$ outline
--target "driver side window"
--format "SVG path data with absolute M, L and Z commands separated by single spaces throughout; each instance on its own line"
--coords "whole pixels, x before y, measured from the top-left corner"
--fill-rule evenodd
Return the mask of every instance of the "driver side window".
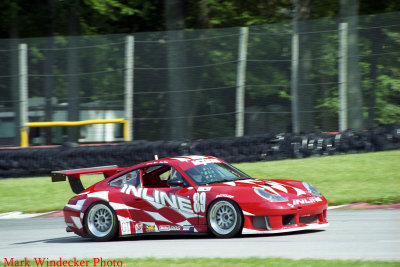
M 113 180 L 109 183 L 110 186 L 117 187 L 123 187 L 124 184 L 132 185 L 137 187 L 140 186 L 140 170 L 138 169 L 127 173 Z
M 169 187 L 167 183 L 168 181 L 169 180 L 177 178 L 182 179 L 185 183 L 184 179 L 180 173 L 174 168 L 168 165 L 154 165 L 143 169 L 143 185 L 144 187 L 153 188 L 167 188 Z

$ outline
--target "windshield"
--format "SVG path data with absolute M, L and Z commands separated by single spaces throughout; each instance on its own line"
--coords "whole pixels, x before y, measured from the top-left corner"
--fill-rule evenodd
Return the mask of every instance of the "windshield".
M 225 182 L 233 181 L 237 180 L 250 179 L 250 177 L 242 172 L 231 166 L 227 164 L 221 163 L 215 163 L 213 164 L 207 164 L 195 166 L 184 171 L 197 185 L 204 185 Z

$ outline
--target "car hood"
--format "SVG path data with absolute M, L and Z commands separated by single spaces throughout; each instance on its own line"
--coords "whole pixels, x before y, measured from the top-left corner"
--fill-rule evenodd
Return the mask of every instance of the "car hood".
M 303 186 L 302 182 L 293 180 L 267 179 L 247 179 L 245 180 L 240 180 L 215 184 L 211 185 L 212 187 L 219 188 L 230 189 L 236 191 L 241 189 L 246 190 L 254 188 L 260 188 L 272 194 L 279 195 L 284 197 L 293 198 L 301 198 L 314 196 Z

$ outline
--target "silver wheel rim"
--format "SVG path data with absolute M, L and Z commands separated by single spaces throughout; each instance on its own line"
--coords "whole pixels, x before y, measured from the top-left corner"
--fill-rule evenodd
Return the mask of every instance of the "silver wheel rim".
M 110 233 L 112 229 L 114 221 L 113 214 L 110 208 L 103 204 L 97 204 L 90 209 L 87 220 L 88 220 L 88 227 L 90 232 L 97 237 L 103 237 Z
M 237 221 L 237 213 L 235 207 L 230 203 L 226 201 L 220 201 L 211 208 L 209 216 L 211 226 L 213 230 L 219 234 L 224 235 L 228 234 L 233 231 L 236 225 Z

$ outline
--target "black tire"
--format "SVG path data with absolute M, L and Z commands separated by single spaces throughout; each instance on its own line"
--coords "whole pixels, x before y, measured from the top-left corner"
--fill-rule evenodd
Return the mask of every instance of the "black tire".
M 223 238 L 229 238 L 237 236 L 241 232 L 242 228 L 243 220 L 243 216 L 238 204 L 231 200 L 227 199 L 219 199 L 212 203 L 209 207 L 207 211 L 207 220 L 208 226 L 210 230 L 215 236 Z
M 116 238 L 119 230 L 117 217 L 115 211 L 105 202 L 94 202 L 88 209 L 85 214 L 84 222 L 84 226 L 86 231 L 90 237 L 97 241 L 108 241 Z

